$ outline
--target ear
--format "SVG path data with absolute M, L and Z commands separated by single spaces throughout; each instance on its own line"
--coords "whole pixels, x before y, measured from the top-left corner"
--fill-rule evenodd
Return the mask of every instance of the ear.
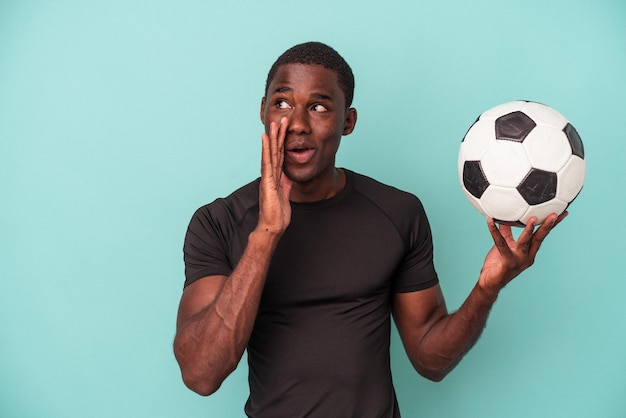
M 355 108 L 349 108 L 346 112 L 346 117 L 344 122 L 344 126 L 343 130 L 342 135 L 348 135 L 353 132 L 354 129 L 357 121 L 357 112 Z
M 262 124 L 264 124 L 265 116 L 265 106 L 266 98 L 264 97 L 262 97 L 260 108 L 260 117 Z

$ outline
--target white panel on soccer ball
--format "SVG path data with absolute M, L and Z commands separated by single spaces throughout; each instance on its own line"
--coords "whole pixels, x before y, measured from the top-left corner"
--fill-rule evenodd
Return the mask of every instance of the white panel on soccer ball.
M 482 119 L 490 119 L 494 120 L 501 116 L 520 110 L 521 106 L 522 108 L 526 102 L 522 101 L 514 101 L 502 104 L 488 110 L 482 113 L 480 117 Z
M 529 206 L 520 195 L 515 188 L 505 187 L 501 187 L 490 185 L 481 197 L 480 202 L 487 213 L 492 217 L 501 221 L 516 222 L 527 211 Z
M 484 216 L 488 216 L 481 204 L 479 199 L 478 199 L 472 195 L 464 188 L 462 188 L 463 191 L 465 195 L 474 208 Z
M 537 217 L 536 225 L 543 223 L 548 216 L 553 213 L 561 214 L 567 207 L 567 203 L 562 201 L 558 199 L 553 199 L 549 201 L 541 204 L 530 206 L 528 210 L 520 219 L 521 223 L 527 224 L 528 220 L 533 216 Z
M 465 159 L 469 161 L 476 160 L 480 160 L 488 147 L 495 139 L 495 129 L 493 121 L 483 121 L 479 120 L 473 125 L 467 133 L 461 145 L 460 151 Z
M 585 178 L 586 168 L 586 164 L 584 160 L 577 156 L 572 156 L 563 169 L 557 173 L 557 189 L 556 198 L 563 200 L 569 203 L 576 197 L 582 188 Z
M 502 140 L 495 140 L 485 153 L 481 159 L 481 165 L 486 177 L 491 185 L 517 187 L 531 169 L 531 166 L 524 148 L 520 143 L 512 141 Z
M 545 125 L 552 126 L 558 129 L 563 129 L 567 123 L 567 119 L 557 111 L 552 108 L 542 104 L 534 102 L 526 102 L 521 111 L 531 118 L 538 125 Z
M 566 136 L 562 131 L 550 126 L 543 125 L 539 125 L 532 130 L 523 142 L 532 167 L 546 171 L 557 172 L 563 167 L 571 156 L 571 147 Z

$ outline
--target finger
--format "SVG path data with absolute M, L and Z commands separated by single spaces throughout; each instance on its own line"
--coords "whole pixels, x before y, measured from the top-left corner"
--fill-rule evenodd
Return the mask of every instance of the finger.
M 557 215 L 554 213 L 548 216 L 546 219 L 533 235 L 531 250 L 535 253 L 538 251 L 543 241 L 553 228 L 559 223 L 569 214 L 565 210 L 561 215 Z
M 270 139 L 271 161 L 273 169 L 278 165 L 278 160 L 279 158 L 277 149 L 278 147 L 278 130 L 279 128 L 277 122 L 271 122 L 270 125 L 269 135 Z
M 500 224 L 499 223 L 498 228 L 501 234 L 507 243 L 510 243 L 514 241 L 511 225 L 504 224 Z
M 528 220 L 526 225 L 522 232 L 518 238 L 517 243 L 517 248 L 521 249 L 525 253 L 529 253 L 531 249 L 531 243 L 534 237 L 534 230 L 537 219 L 534 215 Z
M 287 177 L 286 175 L 282 175 L 280 179 L 281 186 L 281 190 L 283 194 L 283 197 L 284 201 L 289 202 L 290 192 L 293 184 L 292 180 Z
M 285 140 L 287 129 L 288 121 L 286 117 L 282 117 L 279 125 L 277 130 L 276 145 L 277 159 L 276 163 L 276 168 L 278 173 L 282 173 L 282 168 L 284 160 L 284 150 Z
M 488 227 L 492 237 L 495 246 L 500 254 L 505 257 L 509 257 L 511 255 L 511 251 L 504 236 L 502 234 L 500 230 L 497 226 L 493 218 L 488 218 Z
M 557 219 L 552 227 L 553 228 L 557 225 L 569 215 L 570 214 L 566 211 L 564 211 L 564 212 L 560 214 L 557 218 Z
M 266 133 L 262 133 L 262 145 L 261 168 L 261 173 L 262 177 L 266 177 L 270 174 L 272 169 L 271 155 L 271 151 L 270 138 Z
M 276 155 L 275 154 L 275 146 L 277 131 L 278 130 L 276 122 L 270 122 L 269 128 L 266 133 L 263 133 L 262 138 L 263 143 L 262 164 L 262 172 L 264 168 L 266 171 L 266 175 L 270 176 L 274 174 L 271 171 L 275 164 Z

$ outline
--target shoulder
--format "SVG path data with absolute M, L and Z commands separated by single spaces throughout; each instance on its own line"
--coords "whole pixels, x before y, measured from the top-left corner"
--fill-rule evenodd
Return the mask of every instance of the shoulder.
M 216 199 L 212 202 L 205 205 L 197 209 L 192 218 L 190 227 L 203 227 L 204 230 L 210 224 L 227 221 L 230 223 L 236 223 L 241 219 L 252 209 L 258 206 L 259 188 L 259 178 L 236 190 L 226 197 Z
M 401 213 L 415 213 L 415 211 L 423 211 L 423 207 L 419 198 L 414 194 L 397 188 L 381 182 L 370 177 L 354 172 L 349 172 L 353 177 L 354 190 L 386 212 Z
M 212 202 L 205 205 L 199 208 L 196 213 L 203 214 L 213 213 L 216 214 L 226 212 L 234 214 L 239 213 L 243 213 L 247 211 L 258 204 L 259 192 L 259 179 L 257 179 L 236 190 L 226 197 L 216 199 Z
M 379 210 L 388 219 L 392 222 L 398 232 L 406 242 L 412 242 L 430 240 L 430 225 L 423 205 L 419 198 L 414 194 L 380 182 L 364 175 L 353 173 L 354 181 L 354 191 L 360 194 Z

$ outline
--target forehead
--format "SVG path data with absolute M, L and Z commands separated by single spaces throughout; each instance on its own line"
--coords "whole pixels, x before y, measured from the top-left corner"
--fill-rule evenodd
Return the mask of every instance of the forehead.
M 304 93 L 324 93 L 338 100 L 344 99 L 342 90 L 341 90 L 336 72 L 318 65 L 306 64 L 285 64 L 278 68 L 268 87 L 268 95 L 272 94 L 278 89 L 288 88 L 295 92 Z

